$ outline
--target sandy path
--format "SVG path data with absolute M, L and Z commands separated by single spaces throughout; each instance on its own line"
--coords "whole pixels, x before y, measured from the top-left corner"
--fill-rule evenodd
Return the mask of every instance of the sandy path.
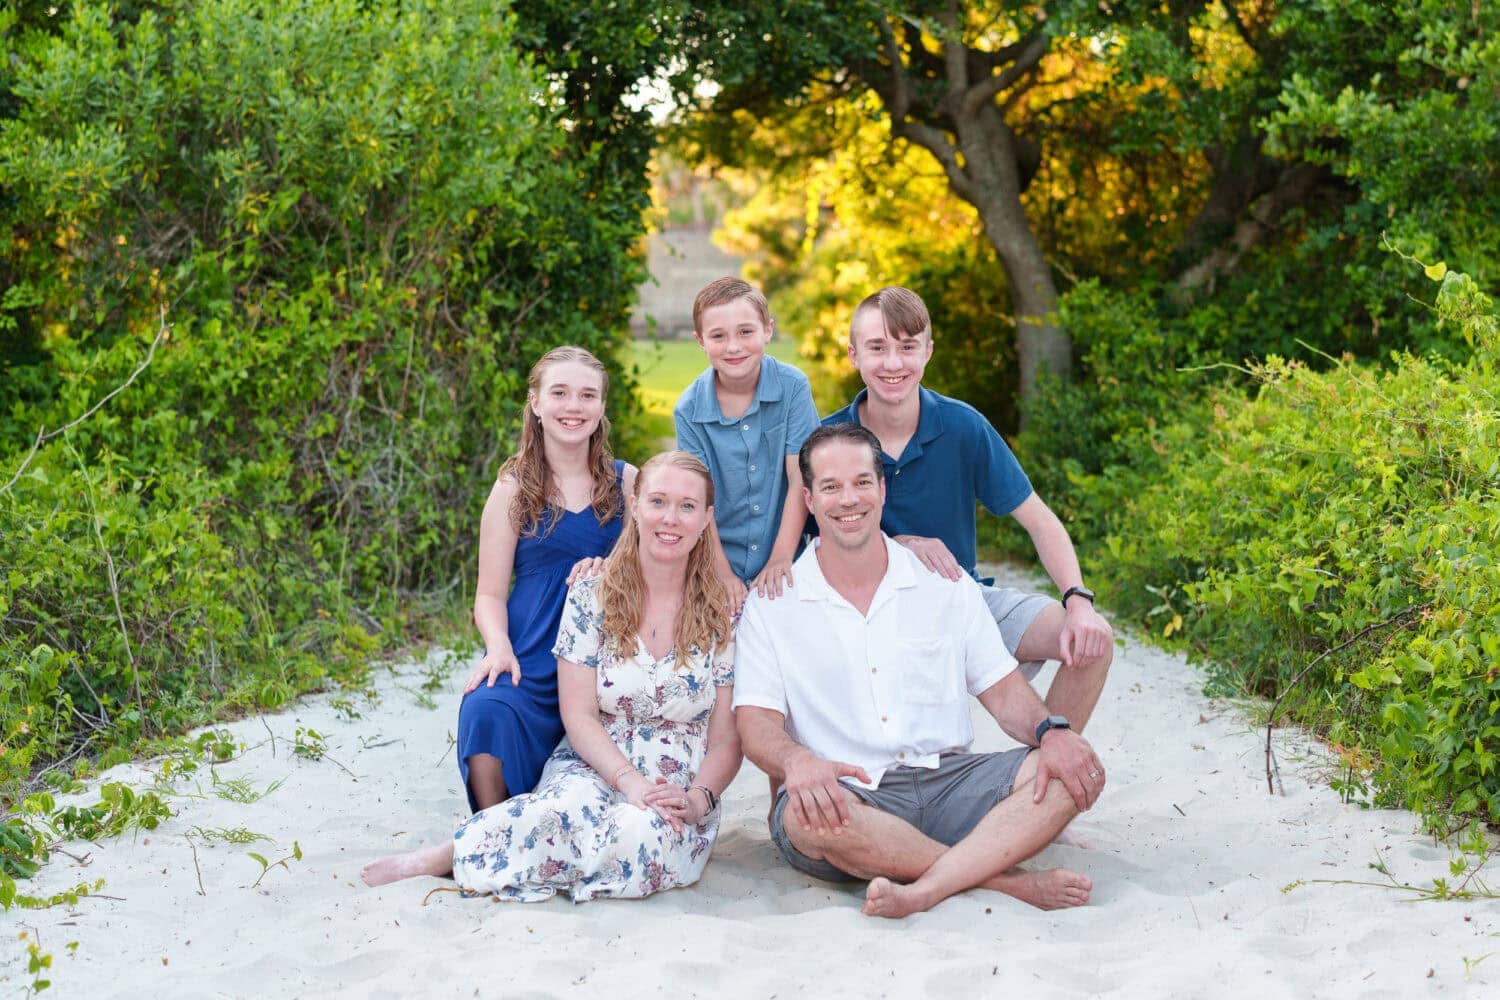
M 812 883 L 779 863 L 765 833 L 766 780 L 748 764 L 727 794 L 723 835 L 701 884 L 637 902 L 499 904 L 441 893 L 422 903 L 436 879 L 365 889 L 357 873 L 368 858 L 448 836 L 465 809 L 448 742 L 465 665 L 450 659 L 433 709 L 421 705 L 422 664 L 380 675 L 377 703 L 354 698 L 358 719 L 319 696 L 286 713 L 228 727 L 256 750 L 218 770 L 220 778 L 281 787 L 252 805 L 216 798 L 206 772 L 197 777 L 205 798 L 175 798 L 176 817 L 145 837 L 71 846 L 92 856 L 86 870 L 59 856 L 27 889 L 50 892 L 102 876 L 110 896 L 39 912 L 13 910 L 0 917 L 7 930 L 31 929 L 54 956 L 51 996 L 522 996 L 819 997 L 1006 996 L 1341 997 L 1486 996 L 1500 984 L 1500 903 L 1406 903 L 1391 891 L 1345 885 L 1284 886 L 1298 879 L 1366 879 L 1378 851 L 1403 880 L 1423 884 L 1446 873 L 1448 851 L 1419 836 L 1410 813 L 1347 808 L 1315 775 L 1316 752 L 1294 741 L 1283 748 L 1285 797 L 1266 796 L 1260 740 L 1240 712 L 1202 697 L 1200 676 L 1180 659 L 1130 641 L 1121 651 L 1089 734 L 1109 769 L 1110 785 L 1100 805 L 1076 824 L 1093 848 L 1051 847 L 1039 862 L 1082 869 L 1095 880 L 1092 906 L 1046 915 L 997 894 L 974 891 L 899 924 L 869 920 L 859 914 L 860 891 Z M 275 840 L 248 846 L 197 843 L 203 895 L 186 835 L 195 828 L 248 828 Z M 0 994 L 20 993 L 28 981 L 14 932 L 0 948 Z M 290 752 L 299 725 L 325 733 L 330 759 L 308 762 Z M 305 856 L 248 888 L 261 869 L 247 851 L 282 858 L 296 840 Z M 976 719 L 980 750 L 1006 742 L 987 719 Z M 151 767 L 116 768 L 107 779 L 148 783 Z M 1494 952 L 1467 975 L 1465 963 Z

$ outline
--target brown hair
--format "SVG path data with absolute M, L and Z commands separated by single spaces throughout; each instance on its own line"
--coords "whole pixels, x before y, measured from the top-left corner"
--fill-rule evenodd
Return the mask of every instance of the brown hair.
M 870 449 L 877 481 L 884 478 L 882 447 L 876 435 L 858 423 L 846 422 L 818 426 L 803 442 L 798 454 L 799 467 L 804 486 L 809 490 L 813 489 L 812 454 L 822 444 L 838 441 L 863 445 Z
M 705 310 L 743 299 L 749 301 L 764 326 L 770 327 L 771 319 L 768 301 L 760 291 L 742 279 L 726 276 L 714 280 L 700 290 L 694 301 L 692 314 L 695 333 L 702 334 L 701 315 Z
M 674 627 L 675 649 L 679 666 L 695 646 L 701 653 L 730 637 L 729 598 L 712 565 L 708 525 L 689 554 L 681 606 Z M 643 606 L 645 586 L 639 558 L 639 528 L 634 517 L 628 517 L 621 535 L 607 559 L 599 581 L 599 598 L 604 614 L 603 631 L 616 654 L 627 657 L 634 653 Z M 715 496 L 710 473 L 700 460 L 686 452 L 672 451 L 653 456 L 640 469 L 635 481 L 634 496 L 639 499 L 645 483 L 656 470 L 669 466 L 689 471 L 702 478 L 707 506 L 711 507 Z
M 576 362 L 596 372 L 601 380 L 601 397 L 607 395 L 608 375 L 602 363 L 586 349 L 564 345 L 548 352 L 531 368 L 518 450 L 501 466 L 500 477 L 513 477 L 518 486 L 509 511 L 513 525 L 523 537 L 549 533 L 565 507 L 546 459 L 541 422 L 533 407 L 539 394 L 546 369 L 555 363 Z M 592 509 L 599 522 L 608 521 L 622 510 L 623 498 L 617 485 L 614 461 L 608 442 L 609 421 L 603 414 L 590 438 L 587 462 L 593 483 Z
M 925 332 L 931 335 L 931 322 L 929 313 L 921 297 L 908 289 L 898 286 L 888 286 L 868 296 L 858 304 L 854 312 L 853 317 L 870 308 L 881 313 L 886 332 L 897 339 L 917 337 Z M 851 318 L 851 343 L 853 335 Z

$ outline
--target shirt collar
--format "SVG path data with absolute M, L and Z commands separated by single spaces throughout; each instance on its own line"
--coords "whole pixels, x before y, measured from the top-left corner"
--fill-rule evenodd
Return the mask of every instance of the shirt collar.
M 792 588 L 798 600 L 849 603 L 827 581 L 816 556 L 817 549 L 823 542 L 822 537 L 815 537 L 794 564 L 795 586 Z M 881 536 L 887 551 L 887 568 L 871 605 L 872 612 L 881 602 L 881 594 L 886 591 L 904 589 L 915 586 L 917 582 L 911 559 L 907 557 L 906 550 L 882 531 Z
M 763 355 L 754 398 L 744 414 L 733 420 L 725 417 L 718 403 L 715 388 L 715 374 L 712 366 L 693 382 L 692 407 L 688 418 L 696 423 L 734 423 L 743 417 L 756 412 L 762 403 L 776 402 L 783 398 L 784 392 L 780 377 L 774 369 L 773 359 L 768 355 Z
M 940 437 L 943 432 L 943 420 L 942 415 L 943 397 L 924 386 L 919 385 L 919 422 L 912 440 L 920 444 L 927 444 Z M 868 388 L 861 388 L 848 406 L 841 412 L 849 422 L 860 424 L 859 409 L 868 396 Z

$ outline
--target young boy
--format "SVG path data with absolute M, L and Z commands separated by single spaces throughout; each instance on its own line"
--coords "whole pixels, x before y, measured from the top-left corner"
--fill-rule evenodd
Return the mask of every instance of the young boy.
M 711 366 L 683 391 L 673 411 L 678 448 L 697 456 L 709 468 L 715 489 L 716 566 L 737 610 L 747 593 L 746 584 L 774 599 L 792 582 L 791 566 L 807 515 L 799 488 L 798 452 L 804 439 L 819 425 L 806 375 L 764 353 L 774 328 L 767 300 L 757 289 L 739 278 L 723 277 L 701 289 L 693 305 L 695 336 Z
M 882 445 L 886 496 L 881 528 L 897 542 L 912 550 L 927 568 L 952 580 L 965 573 L 977 579 L 975 503 L 982 503 L 995 515 L 1013 515 L 1028 533 L 1042 563 L 1058 589 L 1061 600 L 980 584 L 1007 647 L 1031 680 L 1047 659 L 1059 659 L 1062 665 L 1044 699 L 1052 714 L 1047 725 L 1082 730 L 1098 701 L 1113 654 L 1112 630 L 1093 608 L 1093 593 L 1084 587 L 1077 556 L 1065 527 L 1036 493 L 1007 445 L 985 418 L 968 405 L 922 387 L 921 380 L 934 348 L 929 312 L 920 297 L 906 288 L 887 287 L 869 296 L 854 310 L 848 353 L 865 385 L 849 406 L 828 416 L 823 423 L 859 423 L 874 433 Z

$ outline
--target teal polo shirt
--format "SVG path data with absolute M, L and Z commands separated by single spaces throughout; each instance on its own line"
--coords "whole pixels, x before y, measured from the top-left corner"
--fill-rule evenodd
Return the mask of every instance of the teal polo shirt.
M 715 521 L 729 565 L 741 580 L 753 580 L 769 559 L 788 491 L 785 457 L 797 454 L 805 438 L 819 425 L 807 378 L 798 368 L 764 355 L 753 401 L 742 416 L 732 420 L 723 414 L 716 395 L 713 368 L 707 369 L 685 389 L 674 408 L 677 447 L 698 457 L 709 469 L 715 489 Z
M 919 386 L 920 409 L 918 427 L 898 458 L 882 453 L 887 496 L 880 527 L 890 536 L 907 534 L 941 539 L 963 569 L 976 578 L 976 501 L 995 515 L 1008 515 L 1033 493 L 1032 485 L 1006 443 L 982 415 L 968 404 Z M 861 389 L 850 405 L 823 418 L 823 424 L 859 423 L 858 411 L 869 390 Z

